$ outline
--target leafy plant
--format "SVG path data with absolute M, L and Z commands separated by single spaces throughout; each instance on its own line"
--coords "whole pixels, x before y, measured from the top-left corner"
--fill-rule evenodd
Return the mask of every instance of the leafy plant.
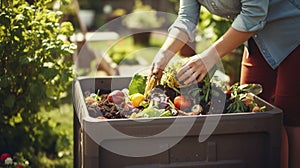
M 41 107 L 51 108 L 58 106 L 59 100 L 67 96 L 67 90 L 70 88 L 73 74 L 72 69 L 72 61 L 71 56 L 77 46 L 60 37 L 69 37 L 73 32 L 73 27 L 71 23 L 67 22 L 60 23 L 62 12 L 49 10 L 47 6 L 52 0 L 42 1 L 36 1 L 31 5 L 24 0 L 18 0 L 9 1 L 1 0 L 0 19 L 0 98 L 0 130 L 1 134 L 0 139 L 0 153 L 7 152 L 13 154 L 18 152 L 22 152 L 25 158 L 30 160 L 31 166 L 35 167 L 37 163 L 32 162 L 31 158 L 42 151 L 50 155 L 57 156 L 58 151 L 65 147 L 59 146 L 57 142 L 66 139 L 64 133 L 55 131 L 58 125 L 38 114 Z
M 253 98 L 249 96 L 249 92 L 250 93 L 257 95 L 261 93 L 262 91 L 262 86 L 259 84 L 249 84 L 239 85 L 239 83 L 234 83 L 230 88 L 231 98 L 230 98 L 232 102 L 231 103 L 227 108 L 227 111 L 231 113 L 234 113 L 244 111 L 253 111 L 254 107 L 258 107 L 259 108 L 258 111 L 263 111 L 265 110 L 265 106 L 259 107 L 255 102 Z
M 231 24 L 231 21 L 227 19 L 217 16 L 212 14 L 206 10 L 202 8 L 204 10 L 201 10 L 200 17 L 199 27 L 202 31 L 204 36 L 205 37 L 212 40 L 212 41 L 216 41 L 219 38 L 227 31 Z
M 21 154 L 16 154 L 13 156 L 12 156 L 8 153 L 4 153 L 0 155 L 0 168 L 26 168 L 29 163 Z

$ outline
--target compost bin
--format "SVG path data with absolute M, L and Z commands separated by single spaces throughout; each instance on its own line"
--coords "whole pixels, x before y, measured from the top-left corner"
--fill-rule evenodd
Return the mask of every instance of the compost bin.
M 282 121 L 282 111 L 256 96 L 255 100 L 258 104 L 266 106 L 266 111 L 257 113 L 249 112 L 226 114 L 204 115 L 194 116 L 136 119 L 122 119 L 100 120 L 90 116 L 84 101 L 84 92 L 87 90 L 107 90 L 122 89 L 127 87 L 132 77 L 103 77 L 99 78 L 79 77 L 73 83 L 74 123 L 74 154 L 75 156 L 74 167 L 95 168 L 144 167 L 183 167 L 187 168 L 195 167 L 199 168 L 203 167 L 210 168 L 216 167 L 221 168 L 279 168 L 280 164 L 281 131 Z

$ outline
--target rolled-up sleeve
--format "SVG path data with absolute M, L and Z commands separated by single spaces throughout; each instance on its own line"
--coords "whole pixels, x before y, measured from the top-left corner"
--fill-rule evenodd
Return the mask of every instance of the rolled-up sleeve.
M 243 32 L 256 31 L 261 29 L 265 26 L 266 22 L 266 17 L 268 12 L 268 8 L 269 0 L 242 0 L 241 3 L 241 11 L 234 20 L 232 24 L 232 27 L 237 30 Z
M 173 28 L 175 27 L 187 33 L 189 37 L 189 41 L 194 41 L 195 37 L 195 32 L 199 21 L 200 7 L 200 3 L 196 0 L 180 0 L 180 6 L 177 19 L 176 19 L 174 23 L 170 26 L 169 31 Z

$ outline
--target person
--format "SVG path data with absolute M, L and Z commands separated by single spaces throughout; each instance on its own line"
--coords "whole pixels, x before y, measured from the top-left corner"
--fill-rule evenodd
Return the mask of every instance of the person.
M 263 87 L 263 93 L 259 96 L 283 110 L 282 148 L 281 167 L 300 168 L 300 159 L 296 159 L 300 156 L 300 112 L 298 106 L 298 102 L 300 99 L 300 75 L 297 73 L 300 66 L 300 0 L 210 0 L 180 0 L 178 16 L 175 22 L 170 26 L 168 36 L 153 60 L 149 77 L 155 75 L 160 79 L 166 66 L 171 59 L 181 48 L 185 44 L 193 41 L 196 28 L 199 21 L 200 9 L 204 7 L 213 14 L 233 20 L 232 24 L 225 34 L 204 51 L 194 55 L 186 62 L 178 72 L 176 76 L 179 81 L 188 84 L 201 81 L 211 68 L 225 55 L 229 53 L 240 45 L 244 44 L 245 48 L 242 63 L 240 83 L 260 83 Z

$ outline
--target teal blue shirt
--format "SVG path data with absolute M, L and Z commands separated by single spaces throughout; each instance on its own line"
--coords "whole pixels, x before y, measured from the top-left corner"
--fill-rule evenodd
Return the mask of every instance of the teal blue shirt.
M 255 31 L 253 38 L 258 46 L 263 55 L 272 68 L 274 69 L 300 44 L 300 0 L 180 0 L 180 8 L 178 14 L 178 18 L 170 28 L 175 27 L 185 31 L 189 36 L 191 42 L 194 38 L 194 32 L 199 21 L 200 7 L 203 6 L 213 14 L 233 20 L 233 21 L 231 26 L 235 29 L 242 32 Z

